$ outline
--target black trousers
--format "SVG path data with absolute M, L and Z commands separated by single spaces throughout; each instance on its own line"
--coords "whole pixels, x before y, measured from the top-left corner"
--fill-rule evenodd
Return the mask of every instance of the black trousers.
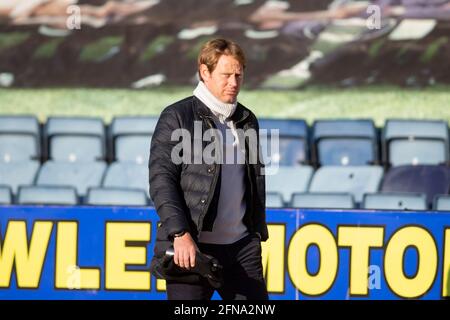
M 251 234 L 232 244 L 225 245 L 209 244 L 198 244 L 200 251 L 213 256 L 219 260 L 223 267 L 224 285 L 217 290 L 222 299 L 227 300 L 269 300 L 263 273 L 261 254 L 261 242 L 258 234 Z M 168 300 L 210 300 L 216 289 L 211 286 L 207 280 L 194 284 L 181 283 L 174 281 L 167 281 L 166 286 Z

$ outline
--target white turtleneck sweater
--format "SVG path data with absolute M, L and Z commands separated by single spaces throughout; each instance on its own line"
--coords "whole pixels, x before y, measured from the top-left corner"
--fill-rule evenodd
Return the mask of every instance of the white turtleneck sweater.
M 201 231 L 199 235 L 199 242 L 203 243 L 222 244 L 230 244 L 235 242 L 246 236 L 249 232 L 243 222 L 243 218 L 246 210 L 245 193 L 245 160 L 233 121 L 227 119 L 234 113 L 238 102 L 231 104 L 223 103 L 213 95 L 201 80 L 194 91 L 194 95 L 208 107 L 216 117 L 214 120 L 217 128 L 222 133 L 223 141 L 223 159 L 224 163 L 221 166 L 221 174 L 220 193 L 217 212 L 212 231 Z

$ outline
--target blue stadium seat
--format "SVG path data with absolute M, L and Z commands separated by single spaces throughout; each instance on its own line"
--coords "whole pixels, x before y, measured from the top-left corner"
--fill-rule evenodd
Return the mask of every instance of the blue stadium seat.
M 450 212 L 450 195 L 446 194 L 448 195 L 437 195 L 435 198 L 434 202 L 433 209 L 439 211 L 446 211 Z
M 110 137 L 112 144 L 112 150 L 114 150 L 113 160 L 121 162 L 135 162 L 139 164 L 147 163 L 149 158 L 150 146 L 151 138 L 157 123 L 158 119 L 157 117 L 146 117 L 131 116 L 127 117 L 115 117 L 111 123 L 110 128 Z
M 0 116 L 0 162 L 11 162 L 37 160 L 41 158 L 40 137 L 40 129 L 38 121 L 35 116 Z
M 67 186 L 21 186 L 19 189 L 17 201 L 18 204 L 29 205 L 78 205 L 78 199 L 77 194 L 75 188 Z
M 30 185 L 34 184 L 36 176 L 40 166 L 40 163 L 37 161 L 24 161 L 22 162 L 14 162 L 4 163 L 0 162 L 0 185 L 6 185 L 10 187 L 14 195 L 17 194 L 18 188 L 21 185 Z
M 431 208 L 436 195 L 449 193 L 450 189 L 450 167 L 442 165 L 416 165 L 418 166 L 409 165 L 405 166 L 391 167 L 385 174 L 381 186 L 379 190 L 384 193 L 396 193 L 394 192 L 406 193 L 410 192 L 417 193 L 425 193 L 427 196 L 428 207 Z
M 355 208 L 355 203 L 352 195 L 348 193 L 295 193 L 292 197 L 291 203 L 291 207 L 300 208 L 330 209 L 351 209 Z
M 40 185 L 49 186 L 73 186 L 77 191 L 78 196 L 84 197 L 86 195 L 88 187 L 93 187 L 100 186 L 106 167 L 106 163 L 98 161 L 96 162 L 76 162 L 72 163 L 66 162 L 47 161 L 42 166 L 38 174 L 36 185 L 42 186 Z
M 48 150 L 49 158 L 56 161 L 67 161 L 71 162 L 105 160 L 106 156 L 105 128 L 102 119 L 98 118 L 78 117 L 50 117 L 47 122 L 45 128 L 45 141 L 48 145 Z
M 266 175 L 266 192 L 277 192 L 281 194 L 283 198 L 284 203 L 288 203 L 291 199 L 293 193 L 300 192 L 305 192 L 308 188 L 311 178 L 313 174 L 313 168 L 310 166 L 297 166 L 293 167 L 279 167 L 277 173 L 272 175 Z
M 267 192 L 266 195 L 266 207 L 269 208 L 282 208 L 285 206 L 284 203 L 283 198 L 281 194 L 277 192 Z
M 449 159 L 449 133 L 447 123 L 443 121 L 421 120 L 387 120 L 384 129 L 383 138 L 384 160 L 392 166 L 409 165 L 432 165 L 448 163 Z
M 364 193 L 370 193 L 377 192 L 383 176 L 383 168 L 379 166 L 325 166 L 320 168 L 315 172 L 310 185 L 309 192 L 330 193 L 349 193 L 353 195 L 355 202 L 360 203 L 362 200 Z
M 146 194 L 143 190 L 136 189 L 136 190 L 131 189 L 113 188 L 89 188 L 85 202 L 86 204 L 90 205 L 94 205 L 101 206 L 99 205 L 110 206 L 147 206 L 149 203 L 148 198 Z
M 365 209 L 390 210 L 427 210 L 426 198 L 425 194 L 417 193 L 374 193 L 372 194 L 365 194 L 363 199 L 362 208 Z
M 6 186 L 0 185 L 0 205 L 4 205 L 11 204 L 13 203 L 12 196 L 12 192 L 10 187 L 8 186 Z
M 312 135 L 313 143 L 313 154 L 319 166 L 328 165 L 368 165 L 378 163 L 378 150 L 377 133 L 373 120 L 360 120 L 318 120 L 314 122 Z
M 275 119 L 261 118 L 259 121 L 261 144 L 264 160 L 267 165 L 277 163 L 281 166 L 296 166 L 309 163 L 308 132 L 308 128 L 307 124 L 304 120 L 296 119 Z M 272 150 L 271 133 L 273 129 L 279 129 L 279 150 Z
M 102 184 L 103 188 L 104 187 L 135 189 L 143 190 L 149 198 L 148 175 L 148 165 L 141 165 L 133 163 L 121 162 L 116 162 L 109 165 Z

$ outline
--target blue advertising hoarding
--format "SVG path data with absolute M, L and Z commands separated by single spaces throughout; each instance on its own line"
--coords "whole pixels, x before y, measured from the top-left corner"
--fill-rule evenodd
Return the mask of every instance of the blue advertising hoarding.
M 438 299 L 450 296 L 450 213 L 439 212 L 405 212 L 341 210 L 268 209 L 269 240 L 263 244 L 263 266 L 270 298 L 283 300 L 306 299 Z M 165 282 L 154 278 L 149 271 L 150 260 L 152 256 L 158 218 L 154 208 L 95 207 L 0 206 L 0 300 L 21 299 L 166 299 Z M 216 292 L 213 298 L 220 298 Z

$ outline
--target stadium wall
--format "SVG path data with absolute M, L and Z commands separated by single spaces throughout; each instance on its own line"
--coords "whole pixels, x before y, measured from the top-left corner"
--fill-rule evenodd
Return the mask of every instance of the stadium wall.
M 271 299 L 440 299 L 450 296 L 450 213 L 328 210 L 268 209 L 267 214 L 270 238 L 262 246 L 264 272 Z M 165 299 L 165 282 L 154 278 L 149 271 L 150 260 L 152 256 L 158 218 L 154 208 L 93 207 L 0 206 L 0 300 L 25 299 Z M 216 292 L 213 299 L 220 298 Z

